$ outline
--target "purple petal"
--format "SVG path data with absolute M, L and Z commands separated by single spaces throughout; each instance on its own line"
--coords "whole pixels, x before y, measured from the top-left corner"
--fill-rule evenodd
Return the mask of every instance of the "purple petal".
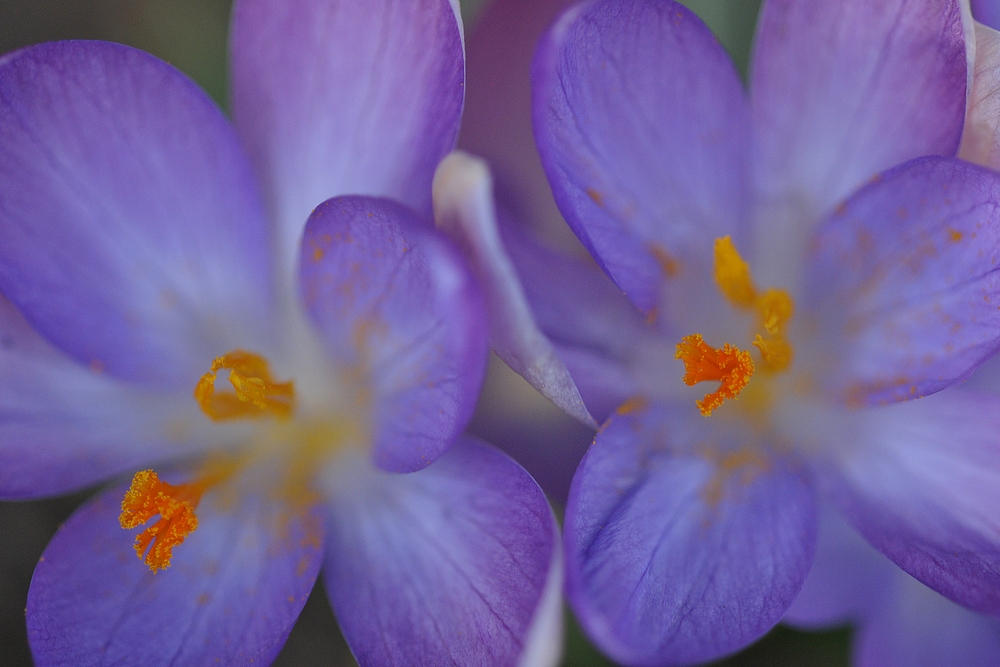
M 134 553 L 132 533 L 121 528 L 118 519 L 125 490 L 124 486 L 99 495 L 79 509 L 52 539 L 35 571 L 28 598 L 27 627 L 34 657 L 39 667 L 62 665 L 140 664 L 144 665 L 211 664 L 241 665 L 268 664 L 281 648 L 313 586 L 321 563 L 322 523 L 318 514 L 238 492 L 234 503 L 209 492 L 198 507 L 199 526 L 174 552 L 171 567 L 154 574 Z
M 725 423 L 707 421 L 692 409 L 654 405 L 640 412 L 616 415 L 605 425 L 582 463 L 572 486 L 565 522 L 568 598 L 589 635 L 611 658 L 630 665 L 685 664 L 710 660 L 749 644 L 775 624 L 796 595 L 808 571 L 815 543 L 816 519 L 812 488 L 792 463 L 756 444 L 743 442 L 747 434 L 725 430 Z
M 875 550 L 831 507 L 825 505 L 820 515 L 820 528 L 815 557 L 807 578 L 794 602 L 782 618 L 782 622 L 808 630 L 824 629 L 864 621 L 872 614 L 882 598 L 891 592 L 893 579 L 901 571 Z
M 656 257 L 667 254 L 683 262 L 694 256 L 709 256 L 713 237 L 736 232 L 746 213 L 747 193 L 745 166 L 749 132 L 749 111 L 736 70 L 714 36 L 689 10 L 673 2 L 652 3 L 633 0 L 606 0 L 579 5 L 564 13 L 540 45 L 533 67 L 533 95 L 535 136 L 558 206 L 575 232 L 630 300 L 647 312 L 660 305 L 659 291 L 664 272 Z
M 585 406 L 573 378 L 547 338 L 538 327 L 521 283 L 506 253 L 498 228 L 489 169 L 484 162 L 464 153 L 456 152 L 447 157 L 438 168 L 434 183 L 435 216 L 438 226 L 458 244 L 484 289 L 490 321 L 490 344 L 501 359 L 562 410 L 589 426 L 596 428 L 597 424 Z
M 1000 234 L 995 214 L 1000 197 L 1000 178 L 997 173 L 955 160 L 926 157 L 900 166 L 858 193 L 827 220 L 818 235 L 810 262 L 808 306 L 814 314 L 821 337 L 830 384 L 852 404 L 874 404 L 928 395 L 966 377 L 1000 346 L 1000 274 L 996 271 Z
M 377 1 L 360 3 L 353 0 L 240 0 L 235 6 L 232 27 L 233 106 L 236 123 L 258 170 L 273 215 L 278 222 L 283 258 L 293 259 L 304 223 L 314 206 L 333 196 L 351 194 L 386 196 L 400 201 L 429 217 L 431 210 L 431 182 L 437 162 L 455 146 L 463 98 L 464 56 L 459 18 L 450 0 Z
M 466 95 L 459 146 L 488 160 L 506 201 L 511 201 L 526 218 L 554 230 L 567 228 L 556 206 L 542 168 L 532 133 L 530 67 L 536 43 L 560 12 L 571 4 L 573 0 L 496 0 L 486 7 L 467 40 Z
M 994 618 L 978 614 L 955 604 L 929 589 L 907 575 L 896 570 L 892 588 L 885 597 L 879 610 L 862 625 L 855 638 L 852 664 L 862 667 L 990 667 L 1000 664 L 1000 623 Z
M 330 515 L 324 582 L 342 630 L 360 664 L 511 665 L 546 652 L 541 648 L 561 639 L 552 621 L 558 619 L 559 597 L 545 594 L 548 586 L 561 575 L 556 522 L 540 489 L 521 468 L 506 456 L 471 439 L 465 439 L 427 469 L 407 475 L 381 473 L 359 458 L 341 468 L 329 479 Z M 554 664 L 551 657 L 536 664 Z
M 955 388 L 924 399 L 856 413 L 852 425 L 833 452 L 827 480 L 834 498 L 864 537 L 906 571 L 941 594 L 975 610 L 993 614 L 1000 612 L 1000 525 L 995 508 L 1000 505 L 1000 398 Z
M 33 331 L 11 304 L 0 296 L 0 498 L 9 499 L 47 496 L 71 491 L 168 456 L 176 458 L 198 450 L 220 433 L 206 434 L 199 428 L 203 423 L 189 394 L 167 394 L 129 385 L 79 364 L 51 346 Z
M 995 169 L 1000 168 L 1000 33 L 989 27 L 976 23 L 975 28 L 975 62 L 973 80 L 959 155 L 963 159 Z M 996 4 L 1000 12 L 1000 3 Z
M 207 96 L 178 71 L 151 56 L 128 47 L 102 42 L 59 42 L 25 49 L 0 60 L 0 290 L 42 335 L 86 365 L 94 365 L 121 379 L 192 388 L 213 357 L 236 346 L 266 349 L 272 279 L 265 221 L 250 167 L 229 124 Z
M 442 236 L 410 210 L 390 200 L 365 197 L 339 197 L 320 204 L 307 222 L 300 260 L 300 295 L 333 357 L 366 385 L 360 395 L 370 394 L 371 404 L 375 462 L 388 471 L 405 472 L 416 470 L 434 461 L 463 429 L 472 413 L 485 370 L 487 339 L 481 296 L 461 261 Z
M 907 0 L 819 2 L 812 0 L 776 0 L 765 3 L 759 20 L 751 77 L 757 184 L 765 200 L 795 205 L 795 211 L 770 211 L 770 215 L 795 214 L 796 222 L 816 219 L 876 173 L 904 161 L 927 154 L 951 156 L 957 151 L 965 112 L 968 67 L 962 17 L 957 0 Z
M 994 29 L 1000 29 L 1000 3 L 995 0 L 971 0 L 972 13 L 976 20 L 981 22 Z

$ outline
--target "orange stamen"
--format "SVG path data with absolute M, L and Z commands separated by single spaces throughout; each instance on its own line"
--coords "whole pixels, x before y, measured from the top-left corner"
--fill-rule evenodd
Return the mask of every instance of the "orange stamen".
M 271 377 L 268 362 L 260 355 L 237 349 L 214 360 L 208 373 L 202 376 L 194 390 L 194 396 L 205 414 L 215 421 L 222 421 L 263 416 L 269 414 L 281 418 L 289 418 L 293 412 L 295 395 L 293 382 L 275 382 Z M 230 380 L 235 392 L 215 392 L 216 373 L 223 369 L 230 370 Z
M 720 381 L 720 386 L 716 391 L 705 395 L 704 400 L 695 402 L 702 414 L 708 416 L 727 399 L 735 399 L 750 380 L 754 371 L 754 366 L 749 353 L 726 343 L 721 350 L 709 346 L 700 334 L 686 336 L 677 344 L 675 358 L 681 359 L 685 366 L 684 383 L 689 386 L 705 381 Z
M 162 517 L 135 538 L 135 551 L 153 572 L 169 567 L 173 548 L 183 542 L 187 536 L 197 528 L 198 521 L 194 511 L 204 491 L 210 485 L 203 481 L 176 486 L 160 481 L 153 469 L 136 472 L 122 502 L 122 510 L 119 518 L 122 529 L 134 529 L 157 515 Z

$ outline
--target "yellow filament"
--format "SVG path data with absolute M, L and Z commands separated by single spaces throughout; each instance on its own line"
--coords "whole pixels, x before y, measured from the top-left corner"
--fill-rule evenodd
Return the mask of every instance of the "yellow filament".
M 756 290 L 751 275 L 749 266 L 742 258 L 736 249 L 729 235 L 716 239 L 714 248 L 715 268 L 715 279 L 721 293 L 735 306 L 746 309 L 753 307 L 756 301 Z
M 685 366 L 684 382 L 689 386 L 705 381 L 720 381 L 720 386 L 716 391 L 708 394 L 696 404 L 703 415 L 708 416 L 727 399 L 735 399 L 750 380 L 754 371 L 754 365 L 749 353 L 726 343 L 721 350 L 712 347 L 705 343 L 700 333 L 684 337 L 676 347 L 675 358 L 681 359 Z
M 276 382 L 271 378 L 268 361 L 259 355 L 238 349 L 214 359 L 209 372 L 202 376 L 194 390 L 194 397 L 206 415 L 216 421 L 223 421 L 269 415 L 284 419 L 290 417 L 294 411 L 295 395 L 293 382 Z M 215 392 L 216 373 L 223 369 L 230 370 L 230 380 L 235 392 Z
M 785 329 L 794 314 L 794 301 L 784 289 L 768 288 L 762 292 L 755 286 L 748 264 L 743 259 L 728 235 L 715 240 L 715 279 L 720 291 L 732 305 L 741 309 L 755 311 L 766 336 L 758 334 L 753 344 L 761 353 L 762 366 L 768 372 L 779 372 L 785 370 L 791 365 L 794 355 L 793 347 L 785 336 Z

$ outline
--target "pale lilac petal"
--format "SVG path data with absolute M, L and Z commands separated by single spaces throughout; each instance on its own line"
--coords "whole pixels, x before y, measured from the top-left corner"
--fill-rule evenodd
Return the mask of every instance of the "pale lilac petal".
M 652 3 L 635 0 L 605 0 L 578 5 L 564 13 L 540 44 L 533 66 L 533 109 L 535 133 L 543 163 L 560 210 L 586 247 L 633 302 L 646 312 L 659 307 L 664 255 L 684 263 L 696 257 L 710 257 L 712 239 L 728 233 L 739 235 L 747 204 L 746 161 L 749 133 L 749 112 L 739 78 L 725 51 L 704 24 L 685 8 L 673 2 Z
M 820 514 L 820 527 L 815 557 L 808 576 L 794 602 L 782 618 L 782 622 L 805 630 L 818 630 L 865 621 L 873 612 L 881 600 L 892 592 L 892 583 L 900 570 L 875 550 L 830 505 L 825 505 Z
M 328 479 L 329 519 L 324 582 L 345 637 L 361 665 L 406 664 L 439 665 L 515 665 L 525 651 L 551 665 L 555 656 L 539 647 L 559 640 L 558 624 L 553 625 L 552 596 L 545 594 L 552 579 L 561 576 L 556 522 L 541 490 L 519 466 L 504 455 L 474 440 L 464 439 L 431 466 L 414 474 L 398 475 L 377 471 L 361 457 L 344 461 Z
M 769 215 L 796 217 L 788 225 L 811 223 L 875 174 L 905 160 L 928 154 L 952 156 L 958 148 L 965 112 L 968 67 L 962 18 L 958 0 L 906 0 L 817 2 L 813 0 L 773 0 L 762 5 L 751 75 L 756 182 Z M 777 224 L 762 218 L 761 225 Z
M 272 282 L 266 225 L 251 169 L 230 126 L 211 100 L 181 73 L 149 55 L 125 46 L 101 42 L 60 42 L 36 46 L 11 54 L 0 62 L 0 290 L 42 335 L 83 363 L 128 380 L 186 388 L 193 387 L 214 356 L 238 346 L 264 350 L 268 343 Z
M 910 574 L 942 594 L 977 611 L 994 614 L 1000 613 L 1000 518 L 994 508 L 1000 506 L 1000 397 L 955 388 L 923 399 L 855 413 L 838 436 L 841 441 L 828 444 L 830 462 L 824 473 L 833 497 L 865 538 Z
M 893 586 L 883 598 L 881 607 L 858 630 L 854 640 L 852 665 L 859 667 L 992 667 L 1000 663 L 1000 623 L 993 617 L 978 614 L 955 604 L 897 570 L 894 574 Z
M 795 597 L 809 569 L 815 543 L 816 519 L 812 488 L 796 465 L 756 443 L 740 442 L 747 434 L 715 428 L 693 409 L 652 406 L 638 413 L 617 414 L 605 425 L 581 465 L 572 488 L 565 521 L 568 598 L 584 628 L 601 649 L 618 662 L 635 665 L 684 664 L 707 661 L 748 645 L 775 624 Z
M 464 60 L 460 20 L 450 0 L 372 0 L 239 0 L 234 7 L 231 43 L 234 117 L 259 173 L 271 211 L 279 226 L 278 235 L 283 260 L 293 261 L 305 220 L 316 205 L 333 196 L 359 194 L 393 197 L 428 217 L 431 212 L 431 182 L 437 162 L 455 146 L 463 99 Z
M 811 255 L 807 305 L 823 343 L 824 373 L 831 388 L 851 404 L 874 404 L 928 395 L 966 377 L 1000 346 L 1000 276 L 996 269 L 1000 252 L 1000 227 L 995 223 L 1000 194 L 1000 177 L 994 172 L 953 159 L 925 158 L 903 164 L 864 189 L 829 217 L 820 230 Z
M 565 365 L 556 353 L 550 341 L 538 327 L 523 287 L 505 250 L 498 228 L 490 172 L 484 162 L 464 153 L 456 152 L 447 157 L 440 165 L 433 182 L 436 224 L 455 241 L 469 262 L 483 288 L 490 321 L 490 342 L 493 349 L 502 360 L 560 408 L 585 424 L 596 428 L 596 423 L 584 404 L 578 389 Z
M 481 294 L 457 254 L 438 232 L 411 210 L 390 200 L 366 197 L 339 197 L 320 204 L 307 223 L 300 258 L 300 289 L 303 302 L 333 358 L 361 383 L 358 396 L 370 396 L 371 404 L 361 408 L 371 412 L 375 461 L 386 470 L 401 472 L 415 471 L 434 461 L 461 431 L 471 416 L 482 381 L 487 353 L 487 335 Z
M 204 433 L 204 420 L 189 394 L 164 393 L 130 385 L 79 364 L 47 343 L 31 329 L 12 305 L 0 296 L 0 499 L 39 497 L 71 491 L 154 461 L 188 455 L 232 433 Z
M 1000 168 L 1000 33 L 990 27 L 977 23 L 975 27 L 975 63 L 972 88 L 970 95 L 961 145 L 958 156 L 962 159 L 996 169 Z M 1000 8 L 1000 3 L 995 4 Z
M 573 0 L 496 0 L 486 7 L 467 40 L 466 83 L 466 100 L 459 143 L 461 148 L 486 158 L 497 179 L 498 191 L 527 219 L 550 230 L 567 229 L 555 204 L 538 155 L 532 131 L 530 69 L 536 43 L 558 14 L 571 4 Z
M 198 506 L 199 527 L 174 549 L 171 567 L 154 574 L 137 556 L 133 548 L 134 532 L 121 529 L 118 518 L 125 490 L 123 486 L 103 493 L 79 509 L 52 539 L 34 573 L 27 603 L 27 632 L 38 667 L 122 664 L 161 665 L 235 665 L 268 664 L 281 648 L 313 586 L 322 560 L 323 525 L 318 513 L 239 492 L 227 499 L 209 491 Z

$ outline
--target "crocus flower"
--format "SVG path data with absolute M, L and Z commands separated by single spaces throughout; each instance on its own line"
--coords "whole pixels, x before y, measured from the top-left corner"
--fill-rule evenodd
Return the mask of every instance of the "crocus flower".
M 277 654 L 323 566 L 325 587 L 348 643 L 361 664 L 551 664 L 558 642 L 560 566 L 554 519 L 538 486 L 511 459 L 461 434 L 481 383 L 486 348 L 480 295 L 459 257 L 430 224 L 432 169 L 456 141 L 463 94 L 463 48 L 459 15 L 448 0 L 341 2 L 334 0 L 239 0 L 234 7 L 232 47 L 234 127 L 186 77 L 150 55 L 110 42 L 62 42 L 24 49 L 0 58 L 0 491 L 4 498 L 38 498 L 129 475 L 81 507 L 53 538 L 35 572 L 27 605 L 28 634 L 37 665 L 266 664 Z
M 931 589 L 979 613 L 1000 613 L 1000 525 L 993 510 L 1000 500 L 1000 405 L 995 397 L 956 389 L 934 394 L 964 379 L 1000 345 L 997 206 L 1000 182 L 996 173 L 953 158 L 961 140 L 969 70 L 964 11 L 957 2 L 768 1 L 762 6 L 747 98 L 732 65 L 705 25 L 676 2 L 598 0 L 577 5 L 560 16 L 538 47 L 533 67 L 534 130 L 541 158 L 562 215 L 614 284 L 607 283 L 591 265 L 538 246 L 509 224 L 496 230 L 487 169 L 461 156 L 442 165 L 435 187 L 451 214 L 438 217 L 459 239 L 487 286 L 494 349 L 533 384 L 572 414 L 589 413 L 603 424 L 575 476 L 566 513 L 567 595 L 584 628 L 607 654 L 626 665 L 683 664 L 709 660 L 752 642 L 780 619 L 800 589 L 813 557 L 817 530 L 816 497 L 822 491 L 873 546 Z

